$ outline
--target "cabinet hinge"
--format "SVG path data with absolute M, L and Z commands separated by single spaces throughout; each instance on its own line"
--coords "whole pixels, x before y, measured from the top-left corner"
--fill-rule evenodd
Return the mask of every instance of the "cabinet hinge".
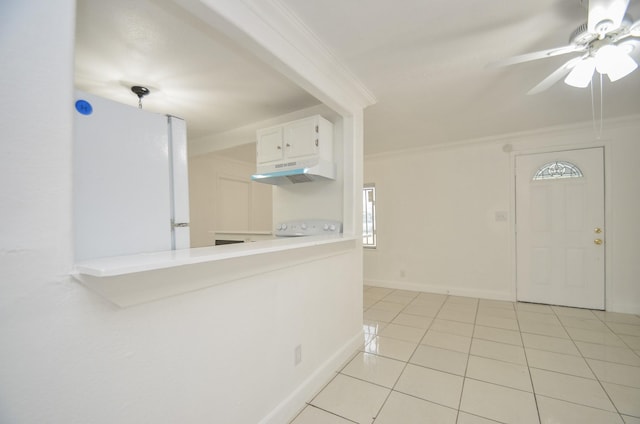
M 317 124 L 315 127 L 315 132 L 318 133 L 319 131 L 319 127 Z

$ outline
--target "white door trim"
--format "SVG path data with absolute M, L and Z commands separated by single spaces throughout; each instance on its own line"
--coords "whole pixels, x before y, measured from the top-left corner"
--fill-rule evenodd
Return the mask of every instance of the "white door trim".
M 516 146 L 510 147 L 509 159 L 510 163 L 509 168 L 510 187 L 509 216 L 509 229 L 510 233 L 509 244 L 511 271 L 510 297 L 512 301 L 516 302 L 517 268 L 516 241 L 516 224 L 515 220 L 516 202 L 516 157 L 522 155 L 559 152 L 569 150 L 597 148 L 603 148 L 604 162 L 604 190 L 605 226 L 608 230 L 607 241 L 604 246 L 605 250 L 605 310 L 609 310 L 611 306 L 612 293 L 616 284 L 611 280 L 611 265 L 614 252 L 610 247 L 615 245 L 615 232 L 612 224 L 610 211 L 611 203 L 611 151 L 614 145 L 609 139 L 572 144 L 548 145 L 537 147 L 526 147 L 520 148 Z

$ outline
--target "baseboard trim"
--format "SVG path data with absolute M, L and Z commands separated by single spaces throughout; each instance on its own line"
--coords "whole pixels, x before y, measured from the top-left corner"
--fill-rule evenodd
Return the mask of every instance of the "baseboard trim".
M 286 398 L 266 416 L 258 424 L 279 424 L 290 422 L 304 407 L 308 401 L 326 385 L 354 353 L 359 349 L 363 342 L 363 333 L 361 330 L 337 351 L 306 379 Z
M 414 291 L 470 297 L 495 300 L 515 301 L 515 295 L 508 293 L 484 290 L 453 287 L 447 287 L 411 282 L 404 282 L 385 280 L 381 280 L 365 279 L 364 284 L 369 285 L 393 289 L 409 290 Z
M 613 303 L 606 306 L 606 311 L 609 312 L 623 313 L 640 315 L 640 307 L 638 304 L 626 303 Z

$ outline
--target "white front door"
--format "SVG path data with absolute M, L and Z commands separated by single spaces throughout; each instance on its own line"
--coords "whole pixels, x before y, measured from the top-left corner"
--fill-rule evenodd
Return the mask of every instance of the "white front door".
M 521 301 L 597 309 L 604 309 L 605 284 L 604 213 L 604 169 L 602 148 L 585 149 L 516 156 L 516 256 L 517 300 Z

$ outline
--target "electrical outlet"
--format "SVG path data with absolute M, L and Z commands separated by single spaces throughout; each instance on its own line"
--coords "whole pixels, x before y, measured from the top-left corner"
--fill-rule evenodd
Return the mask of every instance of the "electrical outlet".
M 297 345 L 294 350 L 294 365 L 296 365 L 296 366 L 300 364 L 302 360 L 302 347 L 301 345 Z

